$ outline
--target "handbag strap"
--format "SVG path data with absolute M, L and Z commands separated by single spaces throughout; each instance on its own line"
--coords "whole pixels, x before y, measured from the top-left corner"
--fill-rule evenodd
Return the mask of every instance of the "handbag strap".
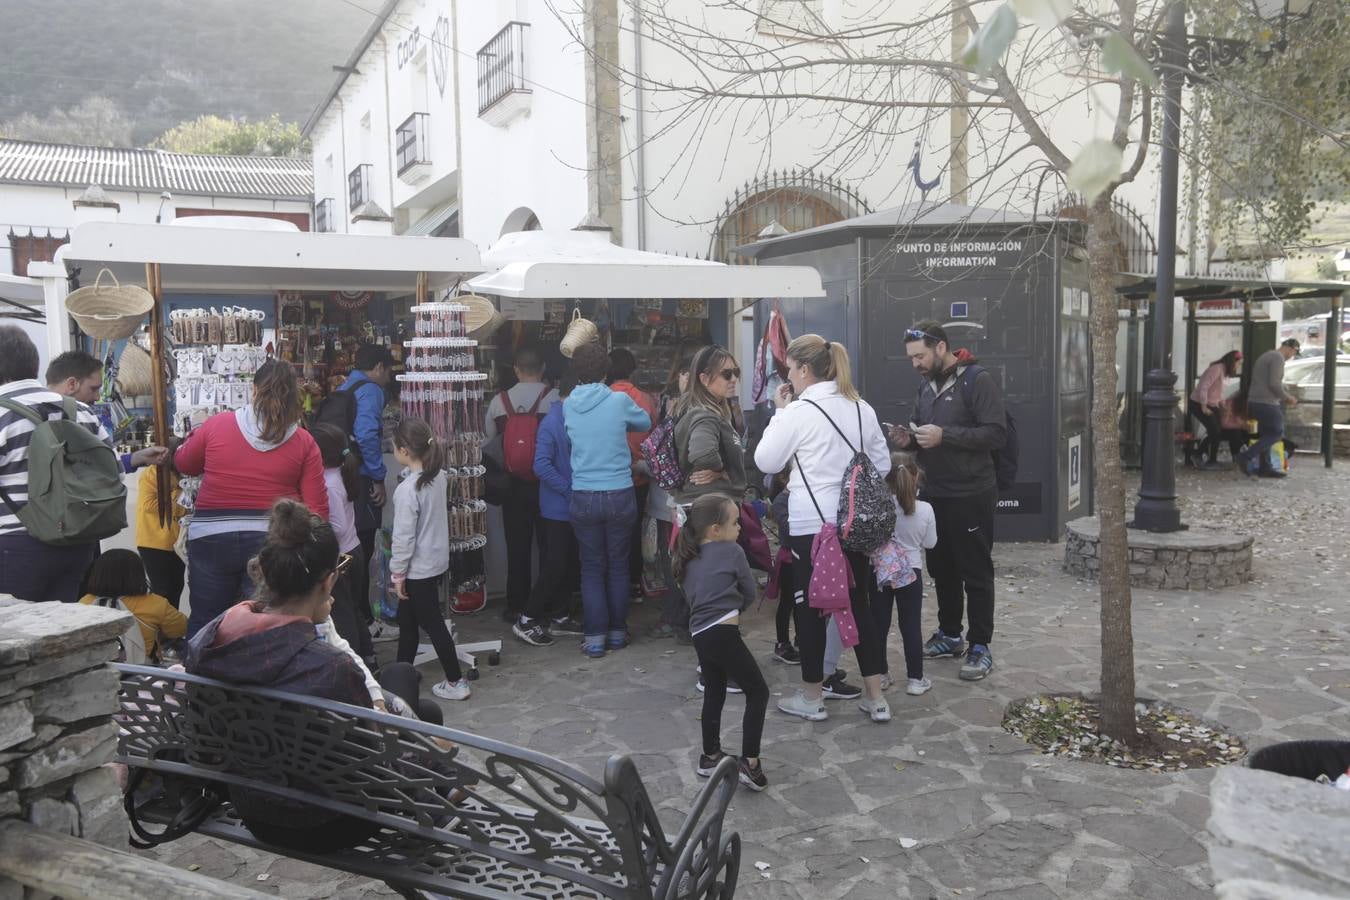
M 804 470 L 801 466 L 798 456 L 794 453 L 793 457 L 794 463 L 811 500 L 823 524 L 828 521 L 825 517 L 806 478 Z

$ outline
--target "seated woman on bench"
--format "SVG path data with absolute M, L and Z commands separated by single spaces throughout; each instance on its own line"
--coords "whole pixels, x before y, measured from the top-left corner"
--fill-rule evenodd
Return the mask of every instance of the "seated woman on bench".
M 236 604 L 202 628 L 188 643 L 184 664 L 188 672 L 235 684 L 267 688 L 368 707 L 442 725 L 441 709 L 432 701 L 422 701 L 417 693 L 421 675 L 408 663 L 394 663 L 383 668 L 378 679 L 373 678 L 360 659 L 338 635 L 329 618 L 333 600 L 330 592 L 343 567 L 333 528 L 295 500 L 279 500 L 272 509 L 266 541 L 257 558 L 250 562 L 251 575 L 259 586 L 257 598 Z M 245 789 L 231 788 L 231 800 L 254 836 L 269 842 L 319 852 L 352 846 L 377 830 L 372 823 Z
M 257 558 L 250 562 L 251 575 L 260 586 L 257 598 L 236 604 L 203 628 L 190 642 L 185 661 L 187 671 L 229 682 L 272 688 L 349 703 L 442 724 L 442 710 L 433 702 L 421 700 L 417 691 L 420 675 L 410 664 L 389 664 L 377 680 L 330 622 L 331 590 L 344 566 L 333 529 L 296 500 L 280 500 L 271 510 L 267 539 Z

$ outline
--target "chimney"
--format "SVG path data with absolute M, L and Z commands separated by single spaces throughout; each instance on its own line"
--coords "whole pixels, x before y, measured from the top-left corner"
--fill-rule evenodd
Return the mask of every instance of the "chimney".
M 120 210 L 120 204 L 111 200 L 105 191 L 99 185 L 91 184 L 72 204 L 75 211 L 74 220 L 75 225 L 98 221 L 112 222 L 117 220 Z

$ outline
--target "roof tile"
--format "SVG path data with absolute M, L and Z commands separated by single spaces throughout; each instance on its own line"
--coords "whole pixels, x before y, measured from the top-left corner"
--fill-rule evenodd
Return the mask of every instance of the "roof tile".
M 313 195 L 312 162 L 306 158 L 182 154 L 150 149 L 93 147 L 0 139 L 0 183 L 61 186 L 83 188 L 95 183 L 109 190 L 171 191 L 182 194 L 267 199 L 311 200 Z

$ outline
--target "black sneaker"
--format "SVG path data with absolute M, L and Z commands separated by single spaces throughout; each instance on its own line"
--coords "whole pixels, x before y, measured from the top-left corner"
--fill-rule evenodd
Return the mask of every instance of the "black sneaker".
M 776 643 L 772 658 L 777 661 L 785 664 L 794 665 L 799 665 L 801 661 L 800 653 L 791 643 Z
M 714 772 L 721 760 L 726 757 L 725 753 L 719 751 L 712 756 L 704 755 L 700 755 L 697 765 L 696 770 L 697 775 L 704 777 L 710 777 Z
M 533 646 L 549 646 L 555 641 L 541 622 L 534 621 L 527 623 L 520 621 L 512 626 L 512 632 L 522 641 Z
M 823 696 L 828 699 L 842 699 L 849 700 L 859 698 L 862 694 L 862 689 L 845 681 L 841 672 L 837 671 L 823 682 L 822 689 Z
M 1287 473 L 1271 469 L 1258 471 L 1258 477 L 1270 479 L 1282 479 L 1287 477 Z
M 728 680 L 726 688 L 727 692 L 731 694 L 744 694 L 743 689 L 733 681 Z M 697 681 L 696 688 L 700 693 L 706 692 L 706 686 L 702 675 L 700 674 Z
M 582 624 L 572 616 L 565 617 L 551 620 L 548 627 L 550 633 L 560 635 L 583 635 L 584 633 Z
M 761 764 L 757 762 L 752 765 L 745 756 L 738 758 L 739 782 L 751 790 L 757 792 L 762 791 L 767 787 L 768 781 L 763 773 Z

